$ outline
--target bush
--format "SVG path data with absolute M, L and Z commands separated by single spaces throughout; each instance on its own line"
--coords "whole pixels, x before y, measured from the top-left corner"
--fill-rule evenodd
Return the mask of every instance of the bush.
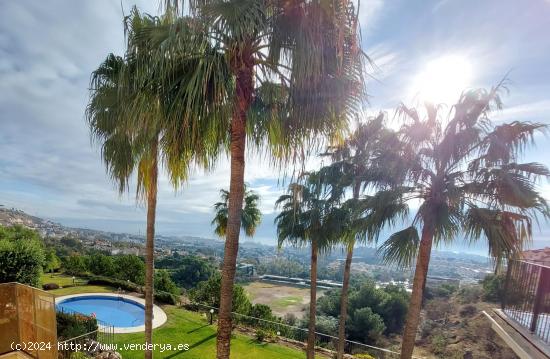
M 64 340 L 72 338 L 94 331 L 98 329 L 97 321 L 95 318 L 78 314 L 72 314 L 60 312 L 56 312 L 57 329 L 57 333 L 58 339 L 62 339 Z
M 489 274 L 481 281 L 483 288 L 483 299 L 487 301 L 496 302 L 500 301 L 500 298 L 502 298 L 504 289 L 505 275 L 497 274 L 499 275 Z
M 90 276 L 88 282 L 89 285 L 105 285 L 110 286 L 121 289 L 127 291 L 140 292 L 140 287 L 134 283 L 126 281 L 120 279 L 116 279 L 102 276 Z
M 477 309 L 475 306 L 471 305 L 467 305 L 463 307 L 462 307 L 459 313 L 461 317 L 470 317 L 477 313 Z
M 360 354 L 354 354 L 354 356 L 353 357 L 357 359 L 377 359 L 371 355 L 367 353 L 362 353 Z
M 428 319 L 435 321 L 442 321 L 445 323 L 447 322 L 448 318 L 455 310 L 455 309 L 452 303 L 446 300 L 442 299 L 436 299 L 429 302 L 426 306 L 426 315 Z
M 115 272 L 116 270 L 115 277 L 121 280 L 129 280 L 134 283 L 140 284 L 140 285 L 144 284 L 145 274 L 145 264 L 143 260 L 139 257 L 135 255 L 118 255 L 113 257 L 114 260 Z
M 42 273 L 42 267 L 45 257 L 44 249 L 37 232 L 20 226 L 6 227 L 0 226 L 0 283 L 11 282 L 17 282 L 37 287 Z
M 257 341 L 261 342 L 268 341 L 272 341 L 276 338 L 276 334 L 272 331 L 270 330 L 258 329 L 256 332 L 256 337 Z
M 176 284 L 172 280 L 168 271 L 161 269 L 155 273 L 154 280 L 154 288 L 159 291 L 166 292 L 170 293 L 177 296 L 180 292 L 180 291 Z
M 154 294 L 154 299 L 157 301 L 165 304 L 176 305 L 178 301 L 178 298 L 173 294 L 168 292 L 160 291 L 156 291 Z
M 458 294 L 459 301 L 463 304 L 475 303 L 479 301 L 480 300 L 483 293 L 481 286 L 477 285 L 470 285 L 462 288 L 460 290 Z
M 297 321 L 297 318 L 295 314 L 293 313 L 286 313 L 283 318 L 283 322 L 287 324 L 288 325 L 292 326 L 296 325 Z
M 424 339 L 428 337 L 433 331 L 437 326 L 437 325 L 434 321 L 427 319 L 429 320 L 424 321 L 421 326 L 420 329 L 420 335 L 422 339 Z
M 440 355 L 445 354 L 447 348 L 448 342 L 447 338 L 441 333 L 439 333 L 434 335 L 431 339 L 431 349 L 433 353 L 438 354 Z
M 79 275 L 84 273 L 88 271 L 88 257 L 80 255 L 71 255 L 63 258 L 62 263 L 63 268 L 67 274 L 75 275 Z
M 59 289 L 59 285 L 55 283 L 47 283 L 42 286 L 42 288 L 45 290 L 50 290 Z

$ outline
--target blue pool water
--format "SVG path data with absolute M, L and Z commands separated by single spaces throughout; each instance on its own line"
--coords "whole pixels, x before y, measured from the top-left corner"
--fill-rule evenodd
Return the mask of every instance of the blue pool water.
M 56 305 L 58 311 L 76 312 L 88 315 L 95 314 L 96 318 L 102 321 L 110 324 L 116 327 L 132 327 L 139 326 L 144 324 L 144 306 L 136 302 L 116 296 L 84 296 L 80 297 L 75 297 L 60 301 Z

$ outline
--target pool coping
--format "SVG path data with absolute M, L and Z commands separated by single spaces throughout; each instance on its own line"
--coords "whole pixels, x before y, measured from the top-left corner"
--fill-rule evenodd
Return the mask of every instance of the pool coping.
M 145 300 L 141 298 L 125 294 L 109 293 L 83 293 L 81 294 L 76 294 L 61 296 L 55 298 L 56 303 L 69 299 L 74 298 L 79 298 L 92 296 L 109 297 L 121 297 L 130 301 L 132 301 L 144 306 L 145 306 Z M 158 306 L 154 304 L 153 307 L 153 320 L 152 325 L 153 329 L 157 328 L 164 324 L 167 320 L 167 316 L 165 312 Z M 113 326 L 113 332 L 117 334 L 144 332 L 145 330 L 145 325 L 139 325 L 141 326 L 129 327 L 119 327 Z

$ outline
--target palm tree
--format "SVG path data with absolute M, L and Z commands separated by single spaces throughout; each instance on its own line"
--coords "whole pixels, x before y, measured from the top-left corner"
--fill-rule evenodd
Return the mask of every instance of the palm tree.
M 404 144 L 400 166 L 405 177 L 403 191 L 405 200 L 416 200 L 421 203 L 411 226 L 392 235 L 381 248 L 387 261 L 409 266 L 416 257 L 416 267 L 411 298 L 403 336 L 401 358 L 411 358 L 413 351 L 432 247 L 433 243 L 451 242 L 462 232 L 472 243 L 483 238 L 487 241 L 490 256 L 498 261 L 517 253 L 531 237 L 532 218 L 540 214 L 547 220 L 549 213 L 546 201 L 535 189 L 535 182 L 539 177 L 548 178 L 550 173 L 546 167 L 537 163 L 518 163 L 518 158 L 524 148 L 533 141 L 535 133 L 547 129 L 543 124 L 516 121 L 495 125 L 488 119 L 492 109 L 502 107 L 499 95 L 502 84 L 488 91 L 481 89 L 464 92 L 446 119 L 439 115 L 439 108 L 426 104 L 425 116 L 421 116 L 416 109 L 401 106 L 399 111 L 404 121 L 400 136 Z M 420 237 L 417 228 L 421 229 Z
M 287 194 L 280 196 L 275 205 L 282 210 L 276 218 L 278 241 L 279 248 L 286 242 L 298 246 L 311 245 L 310 298 L 307 349 L 307 359 L 314 359 L 315 347 L 316 298 L 317 270 L 317 258 L 319 253 L 330 250 L 336 239 L 340 228 L 339 216 L 335 213 L 336 209 L 330 198 L 330 194 L 324 191 L 320 181 L 319 173 L 309 173 L 302 176 L 302 183 L 293 183 L 289 185 Z
M 340 304 L 337 358 L 341 359 L 344 353 L 345 343 L 345 327 L 347 316 L 348 293 L 352 260 L 354 247 L 357 241 L 366 242 L 376 241 L 381 230 L 386 224 L 393 224 L 396 218 L 406 216 L 408 208 L 406 204 L 401 201 L 399 192 L 392 192 L 391 188 L 393 184 L 397 183 L 397 179 L 388 167 L 391 158 L 395 158 L 396 154 L 392 149 L 398 144 L 399 140 L 394 132 L 389 130 L 384 127 L 385 114 L 381 114 L 363 123 L 357 121 L 354 132 L 340 145 L 329 149 L 325 155 L 330 155 L 335 162 L 321 171 L 325 173 L 324 182 L 331 187 L 336 196 L 344 196 L 346 188 L 351 188 L 352 198 L 343 203 L 341 220 L 344 224 L 341 240 L 346 249 L 346 255 Z M 380 190 L 375 194 L 360 198 L 360 194 L 366 188 Z
M 242 211 L 241 224 L 246 236 L 251 237 L 254 235 L 257 228 L 261 222 L 262 214 L 258 207 L 259 203 L 259 196 L 251 190 L 247 189 L 246 184 L 245 186 L 244 205 Z M 216 225 L 215 232 L 219 237 L 224 238 L 226 237 L 227 222 L 229 193 L 227 190 L 221 189 L 220 192 L 221 201 L 216 203 L 214 206 L 215 210 L 215 216 L 211 223 L 212 225 Z
M 170 117 L 197 122 L 197 127 L 205 130 L 203 139 L 211 149 L 226 148 L 230 154 L 231 172 L 217 339 L 217 358 L 228 359 L 230 351 L 232 293 L 236 268 L 244 189 L 244 170 L 247 135 L 257 149 L 266 147 L 277 163 L 300 160 L 327 137 L 331 141 L 346 126 L 349 115 L 364 100 L 362 53 L 359 48 L 356 14 L 351 3 L 333 0 L 332 7 L 319 1 L 269 2 L 262 0 L 211 0 L 203 2 L 190 2 L 190 11 L 196 22 L 191 26 L 182 26 L 178 23 L 161 31 L 144 31 L 143 36 L 153 42 L 163 44 L 155 57 L 168 84 L 175 78 L 185 77 L 187 82 L 176 89 Z M 206 91 L 212 91 L 215 95 L 207 102 L 196 99 Z M 230 72 L 230 82 L 223 76 L 212 75 L 219 69 Z M 181 66 L 184 61 L 200 59 L 194 66 Z M 182 2 L 166 0 L 168 7 L 177 7 Z M 267 105 L 267 112 L 256 111 L 258 103 Z M 204 111 L 203 104 L 213 105 L 212 111 Z M 174 55 L 182 52 L 188 55 Z
M 125 28 L 127 35 L 127 51 L 124 57 L 109 54 L 106 59 L 91 75 L 91 96 L 86 111 L 86 116 L 93 140 L 101 144 L 101 152 L 108 174 L 117 183 L 120 194 L 128 190 L 130 178 L 135 174 L 137 178 L 136 196 L 138 201 L 143 199 L 147 205 L 145 304 L 145 337 L 147 343 L 152 343 L 152 325 L 154 261 L 154 243 L 159 164 L 161 159 L 175 187 L 186 180 L 191 162 L 199 157 L 202 147 L 199 141 L 188 141 L 187 146 L 176 145 L 173 134 L 177 128 L 179 136 L 192 137 L 182 130 L 193 131 L 193 127 L 180 125 L 169 122 L 166 114 L 171 106 L 170 100 L 172 95 L 162 84 L 163 80 L 155 71 L 157 64 L 152 61 L 151 54 L 157 51 L 150 42 L 144 42 L 138 34 L 145 29 L 159 29 L 170 24 L 173 19 L 169 16 L 158 18 L 143 14 L 134 8 L 129 16 L 125 18 Z M 148 348 L 145 352 L 146 358 L 152 358 L 152 351 Z
M 123 59 L 110 54 L 107 58 L 92 75 L 92 95 L 87 110 L 87 116 L 92 135 L 97 142 L 101 143 L 101 152 L 108 171 L 113 180 L 117 181 L 119 185 L 119 192 L 122 193 L 127 189 L 129 180 L 134 172 L 138 172 L 138 186 L 137 195 L 138 199 L 144 199 L 147 204 L 146 263 L 145 294 L 145 334 L 147 343 L 152 343 L 153 273 L 154 230 L 155 220 L 158 168 L 158 130 L 150 133 L 132 133 L 132 128 L 123 107 L 131 104 L 140 93 L 122 93 L 121 88 L 122 76 L 131 76 L 128 63 Z M 156 116 L 155 110 L 157 106 L 151 106 L 151 116 Z M 151 351 L 145 351 L 147 359 L 152 357 Z

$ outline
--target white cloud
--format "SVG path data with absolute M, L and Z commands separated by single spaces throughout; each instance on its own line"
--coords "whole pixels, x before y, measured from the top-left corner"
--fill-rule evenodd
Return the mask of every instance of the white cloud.
M 511 121 L 515 120 L 522 121 L 528 121 L 537 122 L 550 123 L 550 100 L 545 100 L 523 103 L 511 107 L 505 108 L 499 112 L 495 113 L 494 120 L 497 121 Z
M 368 36 L 370 32 L 374 30 L 381 16 L 384 5 L 384 0 L 364 0 L 360 1 L 359 8 L 359 22 L 361 26 L 363 36 Z M 357 7 L 357 2 L 355 2 L 355 3 Z

